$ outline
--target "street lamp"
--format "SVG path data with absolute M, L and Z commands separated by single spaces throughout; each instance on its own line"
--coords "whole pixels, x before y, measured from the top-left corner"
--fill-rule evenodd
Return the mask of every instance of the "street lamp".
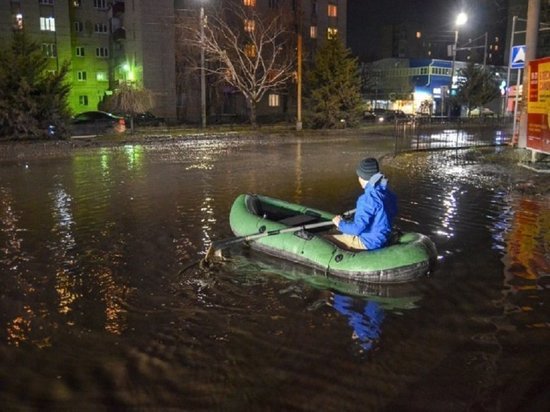
M 200 15 L 200 30 L 201 50 L 201 54 L 200 59 L 201 63 L 200 72 L 201 94 L 201 120 L 202 128 L 206 128 L 206 93 L 205 70 L 205 38 L 204 27 L 206 22 L 205 19 L 205 14 L 203 4 L 203 0 L 201 0 Z
M 453 82 L 455 71 L 456 54 L 458 43 L 458 27 L 464 25 L 467 21 L 467 14 L 461 11 L 457 16 L 455 23 L 455 28 L 456 26 L 455 32 L 454 43 L 452 51 L 452 59 L 451 74 L 449 90 L 450 95 L 452 91 Z M 449 103 L 448 110 L 448 114 L 450 118 L 450 112 L 451 106 Z

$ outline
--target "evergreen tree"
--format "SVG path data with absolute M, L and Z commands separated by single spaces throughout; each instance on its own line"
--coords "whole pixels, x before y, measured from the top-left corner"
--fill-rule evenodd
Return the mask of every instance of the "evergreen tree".
M 331 128 L 356 125 L 360 120 L 362 113 L 361 78 L 357 61 L 338 39 L 329 39 L 318 51 L 315 57 L 313 67 L 306 73 L 305 90 L 305 119 L 309 126 L 315 128 Z
M 48 137 L 48 132 L 54 130 L 57 135 L 62 136 L 66 134 L 66 126 L 70 116 L 67 99 L 71 87 L 65 82 L 65 77 L 68 71 L 68 63 L 64 63 L 55 73 L 47 72 L 48 58 L 42 52 L 41 48 L 37 43 L 30 41 L 24 32 L 15 32 L 11 46 L 5 49 L 0 49 L 0 138 L 15 139 Z
M 468 115 L 470 115 L 471 110 L 477 107 L 481 107 L 500 96 L 500 92 L 498 82 L 489 70 L 481 66 L 478 66 L 473 63 L 469 63 L 461 72 L 462 80 L 459 81 L 456 99 L 458 103 L 466 106 L 468 110 Z

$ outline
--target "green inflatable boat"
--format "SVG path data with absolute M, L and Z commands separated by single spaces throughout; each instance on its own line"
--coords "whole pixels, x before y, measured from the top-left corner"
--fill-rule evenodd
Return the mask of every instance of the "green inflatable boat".
M 413 232 L 397 234 L 389 246 L 374 251 L 352 251 L 341 248 L 325 237 L 329 230 L 335 228 L 330 223 L 335 214 L 261 195 L 243 194 L 237 197 L 232 206 L 230 213 L 230 226 L 236 236 L 251 238 L 248 244 L 254 249 L 301 264 L 323 270 L 326 275 L 352 280 L 377 283 L 396 283 L 410 281 L 426 275 L 430 272 L 436 259 L 436 248 L 432 241 L 425 235 Z

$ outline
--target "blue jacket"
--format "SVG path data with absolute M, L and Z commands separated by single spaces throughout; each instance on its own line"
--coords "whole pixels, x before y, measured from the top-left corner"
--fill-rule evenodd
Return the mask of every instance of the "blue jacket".
M 374 344 L 380 339 L 382 325 L 385 315 L 384 311 L 378 302 L 370 301 L 366 301 L 363 311 L 358 311 L 354 309 L 354 303 L 356 300 L 348 296 L 333 293 L 332 298 L 332 306 L 341 314 L 348 317 L 349 325 L 352 326 L 362 348 L 366 350 L 372 349 Z
M 387 186 L 387 180 L 382 178 L 382 175 L 377 174 L 368 182 L 364 189 L 364 193 L 357 199 L 356 210 L 353 221 L 341 220 L 338 229 L 343 233 L 351 235 L 358 236 L 367 249 L 371 250 L 380 248 L 385 246 L 390 237 L 394 218 L 397 213 L 397 198 L 394 193 L 389 190 Z

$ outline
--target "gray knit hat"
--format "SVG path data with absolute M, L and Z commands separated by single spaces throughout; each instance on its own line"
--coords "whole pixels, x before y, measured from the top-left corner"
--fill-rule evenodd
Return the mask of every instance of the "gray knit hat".
M 357 175 L 363 179 L 368 181 L 373 175 L 379 172 L 379 168 L 378 161 L 373 158 L 364 158 L 359 164 L 356 170 Z

